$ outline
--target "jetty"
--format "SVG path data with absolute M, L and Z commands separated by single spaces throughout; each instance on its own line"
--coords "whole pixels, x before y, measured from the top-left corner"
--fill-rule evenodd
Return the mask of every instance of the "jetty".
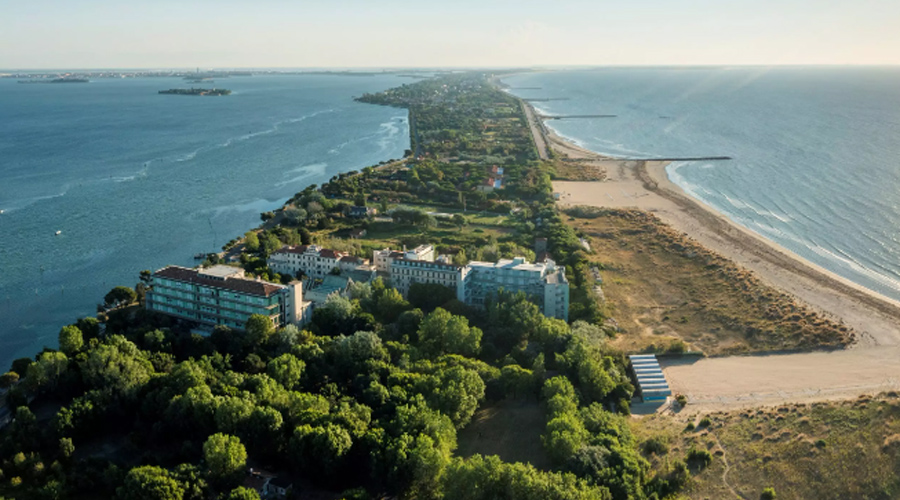
M 542 115 L 539 117 L 543 120 L 556 120 L 569 119 L 592 118 L 616 118 L 618 115 L 606 114 L 586 114 L 582 115 Z

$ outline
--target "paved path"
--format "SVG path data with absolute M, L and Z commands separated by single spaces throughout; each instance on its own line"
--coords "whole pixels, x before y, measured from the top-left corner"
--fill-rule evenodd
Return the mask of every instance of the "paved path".
M 860 348 L 829 352 L 743 356 L 689 360 L 660 360 L 664 372 L 674 394 L 685 394 L 688 399 L 688 409 L 704 412 L 749 407 L 841 399 L 853 399 L 863 394 L 873 394 L 890 390 L 900 390 L 900 346 L 888 346 L 876 348 Z
M 536 116 L 532 107 L 523 101 L 522 106 L 528 122 L 540 159 L 545 160 L 549 159 L 546 143 L 541 128 L 541 124 Z

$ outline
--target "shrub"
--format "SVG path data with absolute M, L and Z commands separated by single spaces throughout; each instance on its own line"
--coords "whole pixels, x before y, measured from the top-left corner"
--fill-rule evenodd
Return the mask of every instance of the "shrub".
M 768 487 L 763 490 L 760 496 L 760 500 L 775 500 L 777 497 L 774 488 Z
M 708 427 L 711 425 L 711 421 L 709 417 L 705 417 L 699 421 L 699 427 Z
M 686 426 L 685 430 L 686 429 L 688 431 L 692 431 L 695 429 L 695 425 L 693 422 L 689 422 Z
M 643 443 L 642 447 L 645 454 L 652 454 L 663 455 L 668 452 L 668 447 L 664 440 L 660 436 L 656 436 L 649 439 Z
M 687 457 L 687 461 L 694 464 L 704 467 L 708 466 L 712 461 L 712 456 L 709 451 L 695 448 L 691 448 L 688 452 Z
M 680 407 L 685 407 L 687 403 L 687 398 L 685 395 L 681 394 L 676 394 L 675 398 Z

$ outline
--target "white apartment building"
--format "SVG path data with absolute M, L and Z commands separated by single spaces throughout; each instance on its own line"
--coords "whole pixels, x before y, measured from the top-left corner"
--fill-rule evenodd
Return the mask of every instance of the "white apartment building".
M 373 252 L 373 263 L 377 272 L 390 274 L 391 262 L 396 259 L 403 259 L 433 262 L 435 259 L 435 250 L 433 245 L 420 245 L 411 250 L 395 251 L 388 248 L 378 251 Z
M 466 302 L 465 280 L 468 269 L 464 267 L 438 262 L 397 258 L 390 261 L 390 277 L 391 285 L 397 289 L 404 297 L 408 296 L 411 283 L 430 283 L 443 285 L 456 291 L 457 299 Z
M 344 269 L 349 264 L 341 265 L 341 260 L 348 255 L 332 250 L 322 248 L 316 245 L 304 245 L 302 246 L 285 246 L 270 255 L 267 260 L 268 267 L 273 271 L 282 275 L 287 274 L 295 276 L 301 271 L 306 275 L 312 278 L 323 278 L 331 273 L 334 268 Z
M 465 284 L 466 304 L 482 307 L 487 299 L 501 289 L 512 293 L 523 292 L 534 299 L 545 316 L 567 320 L 569 305 L 569 287 L 563 268 L 558 268 L 552 260 L 540 263 L 530 263 L 521 256 L 511 260 L 503 259 L 495 263 L 487 262 L 469 262 Z

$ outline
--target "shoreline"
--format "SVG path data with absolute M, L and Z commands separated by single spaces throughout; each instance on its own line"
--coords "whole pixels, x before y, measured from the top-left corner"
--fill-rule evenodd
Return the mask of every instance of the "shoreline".
M 555 154 L 607 170 L 606 181 L 553 181 L 554 191 L 560 194 L 559 203 L 563 205 L 587 205 L 611 208 L 638 208 L 655 214 L 663 221 L 699 243 L 752 272 L 765 283 L 789 294 L 826 316 L 836 319 L 854 330 L 856 338 L 848 348 L 861 348 L 900 344 L 900 302 L 880 294 L 809 261 L 774 242 L 738 224 L 714 208 L 691 196 L 669 179 L 666 168 L 671 162 L 621 159 L 590 151 L 560 136 L 539 119 L 542 137 Z M 531 105 L 524 101 L 524 105 L 537 114 Z

